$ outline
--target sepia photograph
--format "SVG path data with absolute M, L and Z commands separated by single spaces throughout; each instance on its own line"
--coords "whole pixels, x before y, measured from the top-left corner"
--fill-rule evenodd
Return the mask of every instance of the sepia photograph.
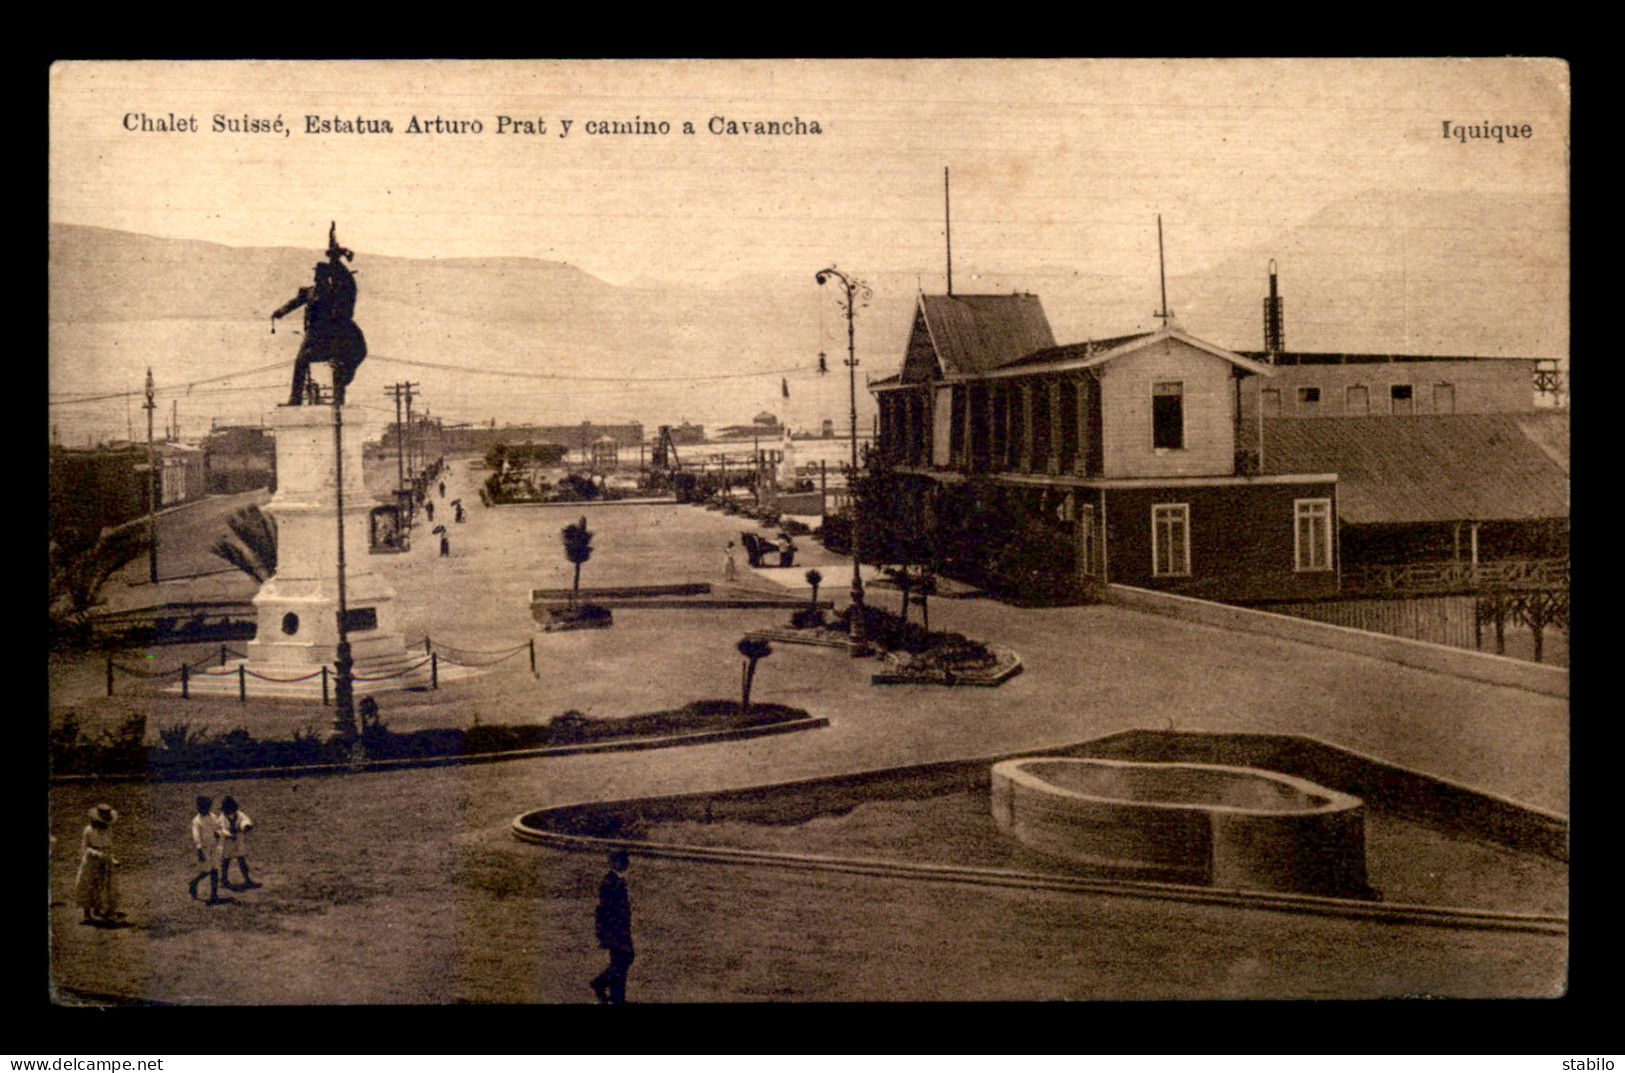
M 58 61 L 48 71 L 48 1001 L 58 1007 L 1023 1003 L 1435 998 L 1557 1000 L 1569 993 L 1570 68 L 1562 59 L 1253 59 Z

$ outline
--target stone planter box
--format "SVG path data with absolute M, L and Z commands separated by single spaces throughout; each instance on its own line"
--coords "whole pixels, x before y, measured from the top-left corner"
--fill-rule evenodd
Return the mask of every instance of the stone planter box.
M 574 607 L 548 607 L 536 616 L 543 621 L 544 631 L 609 628 L 613 623 L 612 612 L 607 608 L 596 605 L 587 604 Z
M 795 629 L 786 627 L 777 629 L 752 630 L 746 636 L 778 642 L 848 650 L 853 647 L 848 635 L 841 631 L 826 628 L 812 629 Z
M 871 676 L 871 684 L 918 684 L 956 686 L 996 687 L 1021 671 L 1022 663 L 1015 651 L 996 645 L 986 645 L 996 658 L 992 667 L 960 670 L 949 668 L 913 665 L 914 657 L 904 653 L 886 653 L 887 668 Z

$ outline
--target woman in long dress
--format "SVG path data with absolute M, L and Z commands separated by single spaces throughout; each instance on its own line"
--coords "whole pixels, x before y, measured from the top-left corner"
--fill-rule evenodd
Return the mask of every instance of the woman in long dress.
M 117 916 L 113 868 L 118 862 L 112 851 L 111 825 L 117 821 L 118 813 L 108 804 L 100 804 L 89 811 L 90 822 L 84 829 L 81 840 L 83 853 L 75 884 L 76 901 L 82 910 L 84 923 L 112 922 Z

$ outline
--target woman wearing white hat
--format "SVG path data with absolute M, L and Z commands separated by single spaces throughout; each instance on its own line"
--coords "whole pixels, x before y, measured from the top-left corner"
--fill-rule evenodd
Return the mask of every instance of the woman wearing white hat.
M 89 810 L 89 822 L 82 835 L 83 853 L 75 885 L 77 903 L 83 911 L 83 924 L 111 923 L 117 916 L 113 868 L 119 861 L 112 853 L 111 825 L 118 820 L 118 813 L 110 805 L 102 803 Z

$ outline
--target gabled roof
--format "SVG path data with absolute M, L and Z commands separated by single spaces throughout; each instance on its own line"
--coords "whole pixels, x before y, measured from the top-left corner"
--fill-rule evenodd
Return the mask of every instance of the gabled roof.
M 1275 372 L 1272 367 L 1192 336 L 1176 326 L 1170 325 L 1154 331 L 1138 333 L 1079 344 L 1044 348 L 1007 363 L 996 371 L 996 375 L 1017 375 L 1041 370 L 1064 371 L 1093 368 L 1123 356 L 1167 340 L 1174 340 L 1222 359 L 1249 373 L 1268 376 Z
M 1267 473 L 1334 472 L 1338 475 L 1338 510 L 1343 522 L 1355 524 L 1396 524 L 1465 521 L 1520 521 L 1569 516 L 1569 490 L 1567 471 L 1550 454 L 1559 437 L 1549 428 L 1539 444 L 1522 426 L 1532 414 L 1461 415 L 1456 414 L 1343 418 L 1269 418 L 1264 421 L 1264 459 Z
M 1114 350 L 1131 342 L 1148 337 L 1153 333 L 1148 331 L 1111 338 L 1044 348 L 1005 364 L 1003 369 L 1030 365 L 1087 360 L 1108 350 Z
M 1054 346 L 1056 342 L 1038 296 L 1027 294 L 995 295 L 921 295 L 916 310 L 915 335 L 923 329 L 927 334 L 929 346 L 936 359 L 938 376 L 957 377 L 987 372 L 1033 351 Z M 921 379 L 907 361 L 904 374 L 906 379 Z M 914 358 L 915 341 L 911 339 L 909 358 Z

